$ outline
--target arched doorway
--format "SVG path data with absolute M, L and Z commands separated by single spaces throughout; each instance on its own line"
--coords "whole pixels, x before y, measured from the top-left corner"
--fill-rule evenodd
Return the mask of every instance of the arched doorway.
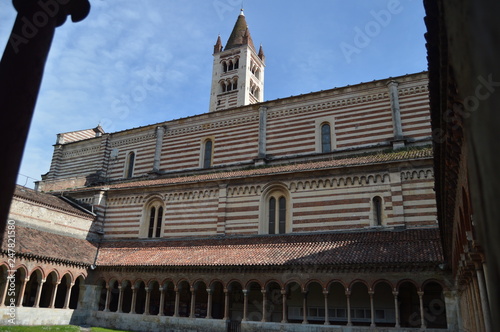
M 160 304 L 160 300 L 161 296 L 160 292 L 159 283 L 156 281 L 151 281 L 148 286 L 150 294 L 149 305 L 149 314 L 152 315 L 157 315 L 159 314 Z
M 254 281 L 250 283 L 247 287 L 248 292 L 247 294 L 248 308 L 247 319 L 250 321 L 262 321 L 262 303 L 263 299 L 262 288 L 260 284 Z
M 241 321 L 243 317 L 244 301 L 243 288 L 241 284 L 236 281 L 232 281 L 227 287 L 229 294 L 228 293 L 229 299 L 229 317 L 231 321 Z
M 325 320 L 325 307 L 324 302 L 323 287 L 317 282 L 311 282 L 307 286 L 305 297 L 306 295 L 306 319 L 309 324 L 324 324 Z
M 224 316 L 224 307 L 225 303 L 224 294 L 224 289 L 223 284 L 219 281 L 213 281 L 210 287 L 212 292 L 212 302 L 211 311 L 212 309 L 211 315 L 213 319 L 222 319 Z
M 189 317 L 190 313 L 191 295 L 190 286 L 188 282 L 184 280 L 179 283 L 178 288 L 179 304 L 178 313 L 179 317 Z
M 119 292 L 118 281 L 116 280 L 111 280 L 110 283 L 110 288 L 109 311 L 112 312 L 116 312 L 118 308 Z
M 164 299 L 163 314 L 166 316 L 173 316 L 175 311 L 175 293 L 174 286 L 173 282 L 169 280 L 170 281 L 166 281 L 163 283 L 164 295 Z
M 107 294 L 107 289 L 105 280 L 102 280 L 102 279 L 97 283 L 98 287 L 97 287 L 99 295 L 98 296 L 98 307 L 97 305 L 98 311 L 104 311 L 105 309 Z
M 332 282 L 328 288 L 328 295 L 327 299 L 328 303 L 328 313 L 330 323 L 336 325 L 343 325 L 347 324 L 347 299 L 345 291 L 346 291 L 345 287 L 342 283 L 338 282 Z
M 84 280 L 83 276 L 79 276 L 74 283 L 74 284 L 71 288 L 69 307 L 71 309 L 77 309 L 80 293 L 80 287 L 84 284 Z
M 65 304 L 66 298 L 67 293 L 69 289 L 67 288 L 71 287 L 71 277 L 67 272 L 62 278 L 57 290 L 54 306 L 56 308 L 63 308 Z
M 436 282 L 432 281 L 425 284 L 423 289 L 424 291 L 423 297 L 424 315 L 426 326 L 428 328 L 447 328 L 446 309 L 442 286 Z
M 208 296 L 207 287 L 204 281 L 197 281 L 194 285 L 195 298 L 194 317 L 199 318 L 205 318 L 207 315 L 207 310 Z
M 370 298 L 368 292 L 368 287 L 364 283 L 360 282 L 355 282 L 351 287 L 350 301 L 351 319 L 353 325 L 364 326 L 369 326 L 371 322 L 371 311 Z
M 395 316 L 395 312 L 394 297 L 392 291 L 392 287 L 386 282 L 378 282 L 374 288 L 373 303 L 374 301 L 374 312 L 375 322 L 376 326 L 385 327 L 393 327 L 396 325 Z
M 302 310 L 303 304 L 303 295 L 301 286 L 296 282 L 290 282 L 285 286 L 287 299 L 287 319 L 289 323 L 302 323 L 303 319 L 303 314 Z
M 135 304 L 135 313 L 139 314 L 143 314 L 145 311 L 145 306 L 146 294 L 145 285 L 144 281 L 140 280 L 135 282 L 135 289 L 136 293 Z
M 47 308 L 50 306 L 53 293 L 54 292 L 57 280 L 57 275 L 54 270 L 48 276 L 42 286 L 42 290 L 39 302 L 39 307 L 43 308 Z
M 131 285 L 132 285 L 130 281 L 128 280 L 123 280 L 121 284 L 122 288 L 121 290 L 122 292 L 122 297 L 121 312 L 126 313 L 131 313 L 132 301 L 133 293 Z
M 400 316 L 400 323 L 401 327 L 419 327 L 421 324 L 420 312 L 419 299 L 416 286 L 411 282 L 407 281 L 402 283 L 399 287 L 398 294 L 398 300 Z

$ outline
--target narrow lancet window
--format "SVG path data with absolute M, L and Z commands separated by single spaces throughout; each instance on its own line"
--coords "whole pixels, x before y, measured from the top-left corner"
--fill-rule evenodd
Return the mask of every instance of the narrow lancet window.
M 331 152 L 331 129 L 330 124 L 326 123 L 321 126 L 321 143 L 322 151 L 323 153 L 330 152 Z
M 204 146 L 203 164 L 203 168 L 210 168 L 212 165 L 212 156 L 213 144 L 212 140 L 206 140 Z

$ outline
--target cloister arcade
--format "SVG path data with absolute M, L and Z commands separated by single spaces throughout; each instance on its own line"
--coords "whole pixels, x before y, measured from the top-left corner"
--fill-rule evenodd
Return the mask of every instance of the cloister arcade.
M 0 306 L 7 306 L 13 302 L 18 307 L 48 308 L 61 309 L 77 309 L 80 292 L 80 287 L 84 285 L 85 276 L 82 274 L 75 276 L 71 271 L 65 271 L 62 273 L 56 269 L 51 269 L 48 274 L 40 267 L 36 267 L 28 273 L 28 268 L 21 266 L 14 270 L 9 270 L 6 264 L 0 265 Z
M 444 294 L 446 290 L 439 281 L 432 279 L 419 283 L 412 280 L 401 280 L 395 283 L 382 279 L 372 283 L 356 279 L 348 284 L 340 280 L 332 280 L 326 283 L 318 280 L 310 280 L 304 283 L 297 280 L 290 280 L 285 283 L 275 280 L 249 280 L 245 282 L 238 280 L 223 281 L 218 279 L 210 280 L 163 279 L 144 280 L 140 279 L 132 280 L 111 278 L 107 280 L 100 278 L 97 282 L 98 303 L 94 309 L 99 311 L 164 316 L 217 319 L 236 321 L 257 321 L 282 323 L 352 325 L 363 326 L 431 328 L 447 328 L 445 301 Z

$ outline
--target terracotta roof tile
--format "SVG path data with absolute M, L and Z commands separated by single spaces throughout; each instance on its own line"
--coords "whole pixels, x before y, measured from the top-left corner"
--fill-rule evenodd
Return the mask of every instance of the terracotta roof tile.
M 436 264 L 442 261 L 442 255 L 438 228 L 434 229 L 416 229 L 397 231 L 388 230 L 355 232 L 318 233 L 299 235 L 283 235 L 181 240 L 148 240 L 110 241 L 102 243 L 98 258 L 97 265 L 104 266 L 268 266 L 313 265 L 345 266 L 350 265 L 404 265 L 415 264 L 419 265 Z
M 137 187 L 163 185 L 185 183 L 246 177 L 279 174 L 301 171 L 307 171 L 369 164 L 373 164 L 403 160 L 423 159 L 432 157 L 432 148 L 425 148 L 423 149 L 417 149 L 375 154 L 323 161 L 311 162 L 268 167 L 234 171 L 218 172 L 180 177 L 164 178 L 121 183 L 108 186 L 111 189 L 132 188 Z
M 44 205 L 50 207 L 66 212 L 77 214 L 83 217 L 89 218 L 93 218 L 93 216 L 77 208 L 73 205 L 56 196 L 49 194 L 38 192 L 32 189 L 24 187 L 17 185 L 13 197 L 14 198 L 19 198 Z
M 51 233 L 36 229 L 16 225 L 15 230 L 15 253 L 21 256 L 35 257 L 41 259 L 70 263 L 81 265 L 92 265 L 96 256 L 97 246 L 94 244 L 84 239 L 80 239 Z M 6 231 L 3 236 L 1 251 L 8 252 L 8 235 Z

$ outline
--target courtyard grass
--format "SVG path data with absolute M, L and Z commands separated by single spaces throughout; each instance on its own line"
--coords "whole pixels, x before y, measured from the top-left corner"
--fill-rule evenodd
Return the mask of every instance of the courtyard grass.
M 80 327 L 76 326 L 68 325 L 62 326 L 0 326 L 0 332 L 79 332 L 81 331 Z M 90 330 L 92 332 L 127 332 L 129 331 L 115 330 L 98 327 L 91 327 Z

